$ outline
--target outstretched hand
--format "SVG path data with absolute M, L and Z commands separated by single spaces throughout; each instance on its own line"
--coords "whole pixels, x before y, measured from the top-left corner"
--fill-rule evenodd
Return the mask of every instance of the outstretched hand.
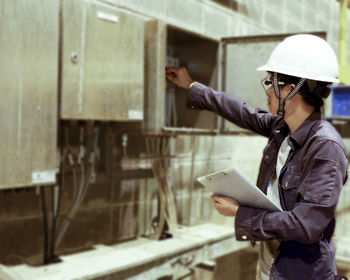
M 166 68 L 166 78 L 170 81 L 178 86 L 178 87 L 186 89 L 190 89 L 190 86 L 193 82 L 186 68 L 182 67 L 168 67 L 170 68 Z
M 218 195 L 219 194 L 212 194 L 211 197 L 214 202 L 214 206 L 217 211 L 222 215 L 227 216 L 236 216 L 236 214 L 240 205 L 236 200 L 230 197 Z

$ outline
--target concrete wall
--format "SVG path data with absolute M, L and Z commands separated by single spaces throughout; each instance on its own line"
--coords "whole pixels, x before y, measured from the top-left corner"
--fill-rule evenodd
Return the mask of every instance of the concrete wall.
M 151 170 L 151 162 L 140 159 L 146 155 L 145 139 L 137 125 L 128 127 L 117 124 L 110 127 L 103 126 L 100 134 L 99 149 L 100 153 L 95 182 L 91 184 L 85 200 L 68 230 L 62 244 L 58 250 L 58 254 L 71 253 L 88 249 L 95 244 L 109 244 L 121 242 L 143 235 L 150 235 L 153 231 L 151 223 L 157 212 L 157 186 Z M 329 43 L 337 50 L 339 5 L 338 1 L 320 0 L 297 1 L 279 0 L 238 0 L 103 0 L 106 2 L 141 15 L 146 19 L 160 19 L 174 26 L 217 40 L 222 37 L 291 32 L 327 31 Z M 213 208 L 209 196 L 194 180 L 198 176 L 230 166 L 235 166 L 255 182 L 261 155 L 267 139 L 257 136 L 198 136 L 184 135 L 173 138 L 173 154 L 177 156 L 172 160 L 171 179 L 177 203 L 179 223 L 186 225 L 193 225 L 208 221 L 233 225 L 233 220 L 217 215 Z M 34 188 L 0 191 L 0 263 L 12 264 L 24 261 L 38 265 L 42 260 L 43 234 L 39 195 Z M 72 171 L 67 168 L 64 173 L 61 214 L 62 218 L 70 207 L 72 192 Z M 341 224 L 344 228 L 348 220 L 346 194 L 341 199 Z M 126 131 L 129 135 L 127 149 L 127 159 L 122 146 L 122 136 Z M 230 259 L 222 260 L 223 271 L 228 271 Z M 76 134 L 78 129 L 72 128 L 72 134 Z M 226 279 L 225 275 L 217 279 Z M 340 235 L 344 230 L 338 230 Z
M 264 0 L 181 0 L 175 1 L 165 0 L 143 1 L 135 0 L 103 0 L 145 15 L 154 18 L 162 19 L 172 25 L 216 39 L 223 37 L 262 34 L 299 32 L 316 31 L 327 31 L 329 40 L 335 49 L 337 49 L 338 42 L 338 25 L 339 5 L 339 1 L 315 0 L 298 0 L 294 1 L 282 0 L 276 0 L 272 1 Z

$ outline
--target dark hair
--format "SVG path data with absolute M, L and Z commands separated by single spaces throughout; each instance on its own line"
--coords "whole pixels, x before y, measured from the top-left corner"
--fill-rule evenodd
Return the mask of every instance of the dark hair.
M 332 83 L 312 80 L 306 80 L 306 81 L 300 89 L 299 91 L 303 98 L 304 98 L 305 102 L 314 107 L 317 109 L 321 108 L 324 104 L 323 99 L 328 97 L 330 93 L 330 89 L 328 86 Z M 297 85 L 297 83 L 301 80 L 299 79 L 301 78 L 292 76 L 281 74 L 279 74 L 280 80 L 288 84 L 293 84 Z

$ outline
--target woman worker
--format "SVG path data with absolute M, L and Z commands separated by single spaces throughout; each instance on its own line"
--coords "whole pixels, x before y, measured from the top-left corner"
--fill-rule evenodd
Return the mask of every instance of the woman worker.
M 262 82 L 268 100 L 269 112 L 252 108 L 243 103 L 214 90 L 198 82 L 193 81 L 185 68 L 174 67 L 166 69 L 166 78 L 178 86 L 189 90 L 187 104 L 190 108 L 210 110 L 241 127 L 248 129 L 270 139 L 264 151 L 257 182 L 257 186 L 269 197 L 282 206 L 283 211 L 277 212 L 241 205 L 232 198 L 216 195 L 212 196 L 217 211 L 224 216 L 235 216 L 235 232 L 237 240 L 261 241 L 259 259 L 257 269 L 257 279 L 290 280 L 314 279 L 319 280 L 346 279 L 336 275 L 335 256 L 332 238 L 335 226 L 335 211 L 341 189 L 347 178 L 347 160 L 343 141 L 337 132 L 321 113 L 323 101 L 330 93 L 329 85 L 337 81 L 338 67 L 336 56 L 328 43 L 319 37 L 305 34 L 288 37 L 275 48 L 266 64 L 256 70 L 267 72 L 267 76 Z

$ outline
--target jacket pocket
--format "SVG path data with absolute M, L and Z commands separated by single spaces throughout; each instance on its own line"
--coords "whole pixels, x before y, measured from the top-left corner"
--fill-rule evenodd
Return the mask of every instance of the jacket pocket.
M 285 174 L 281 180 L 282 198 L 284 201 L 285 205 L 287 209 L 285 210 L 292 210 L 297 202 L 298 192 L 300 185 L 301 172 L 295 172 L 291 171 L 290 173 Z
M 313 203 L 325 205 L 331 205 L 335 203 L 334 199 L 338 197 L 334 195 L 335 191 L 334 187 L 335 183 L 337 170 L 337 166 L 335 162 L 327 159 L 315 158 L 312 164 L 312 167 L 308 174 L 306 174 L 305 179 L 301 185 L 300 192 L 304 200 Z

